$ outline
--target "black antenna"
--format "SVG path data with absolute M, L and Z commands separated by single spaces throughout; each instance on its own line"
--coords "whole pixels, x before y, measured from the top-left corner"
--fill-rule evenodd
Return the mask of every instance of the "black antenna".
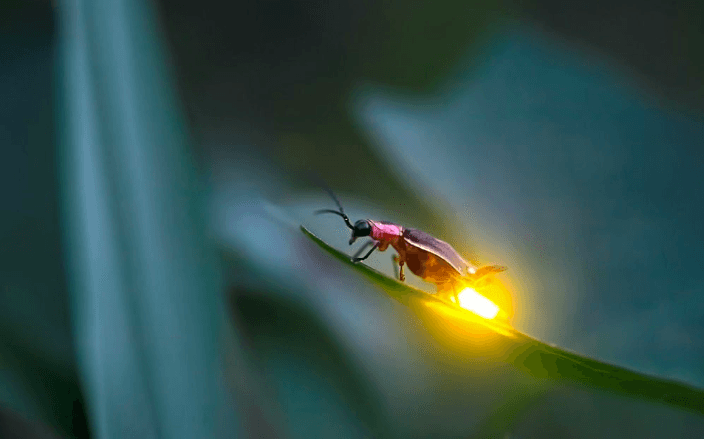
M 316 214 L 327 213 L 331 213 L 336 214 L 342 217 L 346 224 L 350 229 L 354 230 L 354 228 L 346 214 L 343 213 L 338 211 L 327 209 L 322 209 L 324 210 L 319 210 L 314 213 Z
M 323 188 L 333 199 L 337 205 L 340 213 L 344 214 L 344 210 L 339 200 L 332 190 L 330 188 L 323 184 Z
M 321 180 L 320 184 L 324 190 L 328 193 L 338 206 L 339 211 L 328 209 L 324 209 L 316 211 L 315 214 L 328 213 L 332 213 L 341 216 L 345 222 L 345 223 L 350 229 L 354 230 L 354 226 L 351 223 L 348 217 L 344 212 L 344 210 L 339 200 L 332 190 L 324 183 Z

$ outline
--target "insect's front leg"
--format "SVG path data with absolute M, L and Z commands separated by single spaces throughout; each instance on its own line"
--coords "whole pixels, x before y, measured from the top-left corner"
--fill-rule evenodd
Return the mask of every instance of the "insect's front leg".
M 359 258 L 359 257 L 367 248 L 373 244 L 373 241 L 369 240 L 363 244 L 351 258 L 354 262 L 354 260 Z
M 375 250 L 379 247 L 379 243 L 378 242 L 374 242 L 374 244 L 372 248 L 364 256 L 360 257 L 359 256 L 369 245 L 373 243 L 373 241 L 368 241 L 364 246 L 359 249 L 351 259 L 352 263 L 357 263 L 362 261 L 368 258 L 371 254 Z
M 393 255 L 392 259 L 394 264 L 394 271 L 396 271 L 396 267 L 398 264 L 399 269 L 398 276 L 400 281 L 405 281 L 405 276 L 403 271 L 404 265 L 404 261 L 400 259 L 398 255 Z

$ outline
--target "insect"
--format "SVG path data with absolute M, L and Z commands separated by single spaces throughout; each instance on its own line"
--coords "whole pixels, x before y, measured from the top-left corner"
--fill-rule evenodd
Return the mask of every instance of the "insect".
M 316 211 L 315 214 L 330 213 L 340 216 L 353 232 L 348 244 L 353 245 L 357 238 L 369 236 L 371 240 L 361 247 L 350 260 L 356 264 L 368 258 L 375 250 L 384 251 L 391 245 L 398 254 L 393 256 L 394 268 L 399 267 L 399 279 L 404 282 L 404 265 L 417 276 L 436 285 L 438 293 L 447 294 L 459 304 L 457 285 L 462 282 L 474 285 L 479 280 L 489 274 L 505 271 L 507 267 L 496 265 L 484 266 L 479 268 L 466 261 L 451 245 L 420 230 L 405 227 L 387 221 L 359 220 L 352 224 L 339 201 L 332 191 L 328 191 L 340 210 L 323 209 Z M 365 254 L 359 257 L 371 244 L 372 248 Z

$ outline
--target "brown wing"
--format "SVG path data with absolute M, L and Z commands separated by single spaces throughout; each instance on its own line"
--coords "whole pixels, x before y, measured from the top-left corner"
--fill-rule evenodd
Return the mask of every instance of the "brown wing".
M 415 229 L 406 228 L 402 234 L 407 243 L 420 248 L 428 252 L 445 261 L 457 271 L 460 275 L 465 276 L 468 274 L 468 269 L 470 266 L 457 252 L 454 248 L 447 243 L 436 238 L 422 231 Z

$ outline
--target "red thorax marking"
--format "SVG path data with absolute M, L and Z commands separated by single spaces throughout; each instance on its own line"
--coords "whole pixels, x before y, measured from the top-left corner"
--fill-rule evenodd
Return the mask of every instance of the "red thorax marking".
M 375 240 L 383 242 L 388 242 L 392 243 L 402 236 L 403 231 L 403 227 L 398 225 L 385 223 L 376 222 L 368 220 L 372 228 L 370 237 Z

